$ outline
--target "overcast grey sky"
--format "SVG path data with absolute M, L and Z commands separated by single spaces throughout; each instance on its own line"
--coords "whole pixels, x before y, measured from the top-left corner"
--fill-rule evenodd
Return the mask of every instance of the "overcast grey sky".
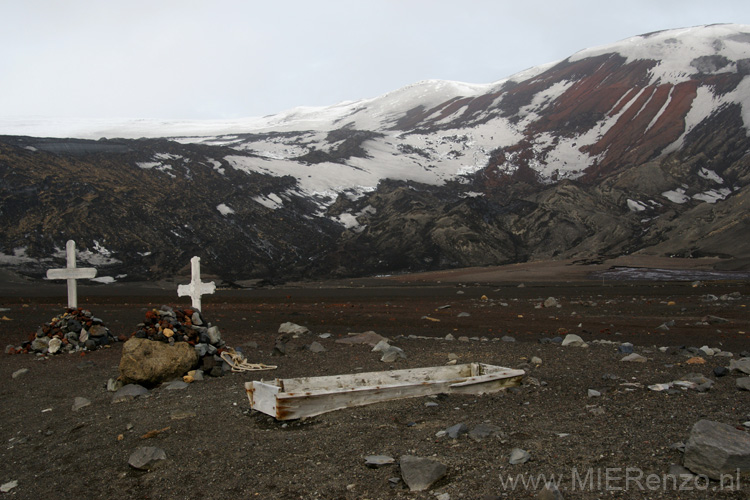
M 750 24 L 750 0 L 631 0 L 617 3 L 600 0 L 455 0 L 0 0 L 0 118 L 22 117 L 99 118 L 225 119 L 267 115 L 298 106 L 325 106 L 348 100 L 373 97 L 424 79 L 440 79 L 489 84 L 526 68 L 565 58 L 578 50 L 657 30 L 723 22 Z

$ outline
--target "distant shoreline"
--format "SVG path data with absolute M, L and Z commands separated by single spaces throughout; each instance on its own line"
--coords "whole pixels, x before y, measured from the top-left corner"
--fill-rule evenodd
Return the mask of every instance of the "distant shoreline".
M 750 271 L 716 271 L 716 265 L 722 259 L 712 258 L 691 259 L 642 256 L 626 256 L 597 262 L 563 261 L 543 261 L 522 263 L 499 266 L 466 268 L 386 276 L 294 282 L 243 288 L 231 288 L 215 277 L 207 276 L 204 280 L 215 280 L 221 295 L 240 293 L 244 291 L 264 291 L 294 289 L 388 288 L 393 287 L 453 285 L 460 284 L 507 285 L 525 283 L 581 283 L 605 280 L 614 281 L 679 281 L 702 280 L 750 280 Z M 83 279 L 79 283 L 79 293 L 96 296 L 176 296 L 177 284 L 189 281 L 189 276 L 180 276 L 173 279 L 150 282 L 117 282 L 110 284 L 92 284 Z M 66 283 L 27 279 L 1 268 L 0 297 L 12 297 L 20 295 L 35 297 L 54 297 L 66 295 Z

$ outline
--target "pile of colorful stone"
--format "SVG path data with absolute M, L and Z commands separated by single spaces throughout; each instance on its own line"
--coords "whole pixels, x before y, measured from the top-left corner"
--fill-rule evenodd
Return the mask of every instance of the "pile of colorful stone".
M 108 345 L 117 340 L 104 324 L 102 320 L 96 317 L 89 311 L 82 308 L 68 309 L 64 313 L 55 317 L 49 322 L 40 327 L 35 334 L 31 334 L 29 340 L 18 346 L 6 346 L 6 354 L 24 353 L 53 354 L 64 352 L 73 352 L 85 350 L 93 350 Z
M 137 325 L 137 330 L 131 335 L 135 337 L 173 344 L 177 342 L 186 342 L 194 346 L 200 360 L 200 368 L 207 374 L 215 376 L 223 374 L 222 365 L 220 354 L 226 348 L 226 344 L 222 339 L 218 326 L 213 326 L 202 315 L 198 309 L 190 308 L 173 308 L 163 304 L 159 309 L 151 309 L 146 312 L 144 322 Z

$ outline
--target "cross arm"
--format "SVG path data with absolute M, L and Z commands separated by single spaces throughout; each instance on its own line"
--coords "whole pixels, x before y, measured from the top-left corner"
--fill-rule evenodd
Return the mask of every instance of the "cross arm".
M 49 269 L 47 272 L 47 279 L 55 280 L 60 279 L 90 279 L 96 277 L 97 271 L 95 268 L 65 268 L 61 269 Z

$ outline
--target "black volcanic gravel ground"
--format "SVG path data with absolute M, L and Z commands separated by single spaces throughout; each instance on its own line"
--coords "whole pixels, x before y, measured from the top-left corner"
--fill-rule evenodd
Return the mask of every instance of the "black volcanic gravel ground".
M 672 445 L 687 440 L 692 425 L 704 418 L 740 427 L 750 419 L 750 393 L 735 389 L 737 374 L 716 378 L 712 369 L 730 364 L 728 358 L 707 357 L 705 365 L 686 365 L 687 356 L 660 352 L 658 346 L 709 346 L 736 353 L 750 351 L 749 282 L 705 282 L 695 288 L 688 282 L 650 283 L 596 281 L 486 285 L 407 284 L 377 279 L 344 287 L 341 283 L 246 291 L 223 290 L 203 300 L 204 317 L 220 327 L 227 344 L 244 348 L 250 361 L 279 365 L 276 371 L 229 375 L 194 383 L 182 391 L 152 390 L 148 397 L 113 405 L 105 382 L 117 374 L 122 344 L 81 355 L 57 355 L 48 359 L 30 355 L 3 355 L 0 365 L 0 486 L 16 480 L 18 485 L 0 497 L 16 498 L 375 499 L 402 498 L 434 499 L 436 493 L 456 498 L 535 498 L 537 488 L 511 490 L 502 483 L 507 477 L 561 474 L 564 498 L 748 498 L 750 487 L 744 478 L 740 490 L 684 491 L 661 487 L 640 491 L 638 481 L 616 480 L 629 468 L 662 477 L 682 456 Z M 263 378 L 314 376 L 445 364 L 451 352 L 460 360 L 527 368 L 530 378 L 517 390 L 491 395 L 409 399 L 343 410 L 285 424 L 251 411 L 243 387 L 244 381 Z M 190 303 L 168 291 L 126 286 L 120 287 L 81 287 L 80 305 L 102 318 L 115 336 L 132 333 L 147 308 Z M 0 346 L 18 344 L 65 308 L 58 288 L 23 287 L 0 298 Z M 364 465 L 365 455 L 432 457 L 448 466 L 448 474 L 427 492 L 413 493 L 388 479 L 400 476 L 397 464 L 372 470 Z M 334 339 L 369 329 L 385 336 L 407 353 L 407 359 L 385 365 L 369 347 L 337 344 Z M 647 390 L 646 385 L 676 380 L 691 372 L 700 372 L 716 382 L 709 392 L 684 391 L 671 395 Z M 436 432 L 462 422 L 471 428 L 483 422 L 498 426 L 503 434 L 478 442 L 467 438 L 436 437 Z M 309 327 L 313 334 L 291 341 L 285 357 L 270 357 L 279 324 L 289 321 Z M 168 457 L 157 469 L 146 473 L 128 467 L 128 458 L 139 446 L 159 446 Z M 614 345 L 591 342 L 598 339 L 634 343 L 636 352 L 649 358 L 646 363 L 622 363 Z M 563 347 L 538 341 L 571 332 L 591 343 L 589 348 Z M 509 465 L 508 456 L 515 447 L 526 449 L 533 458 L 524 465 Z M 301 349 L 315 339 L 328 349 L 320 354 Z M 74 412 L 71 408 L 76 397 L 87 397 L 93 404 Z M 698 324 L 708 314 L 729 320 L 721 324 Z M 550 295 L 558 300 L 560 308 L 538 308 Z M 446 334 L 487 340 L 445 341 Z M 676 322 L 667 332 L 657 328 L 669 319 Z M 541 366 L 529 366 L 531 356 L 542 358 Z M 602 392 L 602 397 L 588 397 L 588 388 Z M 30 371 L 13 379 L 11 375 L 24 367 Z M 740 298 L 707 300 L 733 293 Z M 503 336 L 514 336 L 516 343 L 497 340 Z M 162 431 L 151 438 L 141 437 L 152 430 Z M 580 484 L 590 470 L 592 483 Z M 613 481 L 604 483 L 607 468 Z

